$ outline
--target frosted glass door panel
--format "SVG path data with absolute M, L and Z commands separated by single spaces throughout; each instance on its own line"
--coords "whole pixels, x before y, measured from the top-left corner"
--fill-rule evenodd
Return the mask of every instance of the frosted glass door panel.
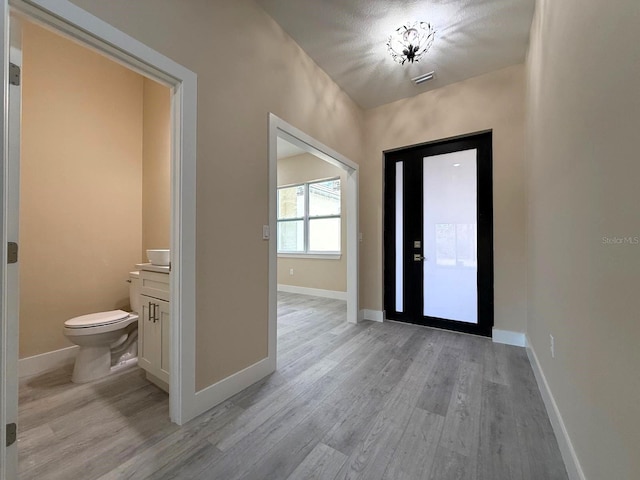
M 397 162 L 395 166 L 396 168 L 396 187 L 395 210 L 395 229 L 396 237 L 395 246 L 396 250 L 395 261 L 395 283 L 396 287 L 395 298 L 395 308 L 397 312 L 403 312 L 404 307 L 403 303 L 404 287 L 403 279 L 404 277 L 404 271 L 403 267 L 404 257 L 403 246 L 404 238 L 403 231 L 404 227 L 403 216 L 403 162 Z
M 473 149 L 423 158 L 423 208 L 424 216 L 423 223 L 424 259 L 423 264 L 424 286 L 423 307 L 425 316 L 477 324 L 477 307 L 478 303 L 477 282 L 477 189 L 476 168 L 477 150 Z

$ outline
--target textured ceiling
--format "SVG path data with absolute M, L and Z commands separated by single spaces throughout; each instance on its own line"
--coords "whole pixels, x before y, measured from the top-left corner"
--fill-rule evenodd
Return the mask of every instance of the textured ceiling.
M 526 53 L 535 0 L 269 0 L 256 0 L 308 54 L 322 68 L 363 108 L 370 108 L 427 91 L 524 61 Z M 432 48 L 419 63 L 404 66 L 394 62 L 387 51 L 386 42 L 391 32 L 408 21 L 427 21 L 437 30 Z M 419 86 L 412 84 L 411 78 L 435 70 L 435 79 Z

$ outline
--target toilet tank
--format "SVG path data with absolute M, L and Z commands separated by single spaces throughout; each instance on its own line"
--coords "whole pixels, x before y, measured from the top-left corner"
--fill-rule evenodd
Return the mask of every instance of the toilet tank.
M 138 313 L 140 312 L 141 303 L 140 294 L 140 277 L 139 279 L 140 271 L 133 271 L 129 273 L 129 279 L 130 281 L 129 288 L 130 306 L 133 312 Z

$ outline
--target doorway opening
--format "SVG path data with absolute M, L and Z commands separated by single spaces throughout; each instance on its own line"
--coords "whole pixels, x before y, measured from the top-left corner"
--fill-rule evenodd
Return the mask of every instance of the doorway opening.
M 283 295 L 310 295 L 322 303 L 336 303 L 327 306 L 327 311 L 338 312 L 342 309 L 340 302 L 346 301 L 346 322 L 358 323 L 358 283 L 357 272 L 358 254 L 357 227 L 358 165 L 270 113 L 269 124 L 270 221 L 268 230 L 271 234 L 269 265 L 269 358 L 275 371 L 276 365 L 278 302 L 278 290 Z M 287 303 L 297 300 L 288 299 Z
M 5 70 L 13 73 L 5 76 L 5 103 L 9 107 L 3 122 L 3 142 L 4 148 L 2 178 L 2 232 L 4 245 L 19 245 L 20 156 L 21 102 L 22 92 L 20 83 L 23 65 L 21 23 L 33 23 L 105 57 L 169 90 L 168 100 L 170 104 L 169 130 L 170 214 L 171 281 L 165 293 L 170 305 L 168 311 L 171 317 L 180 320 L 171 322 L 169 337 L 171 374 L 168 387 L 170 395 L 168 412 L 163 413 L 175 423 L 182 424 L 197 414 L 193 373 L 195 369 L 195 177 L 196 77 L 193 73 L 65 0 L 54 3 L 37 0 L 26 2 L 15 0 L 8 6 L 6 2 L 1 5 L 10 42 L 3 54 Z M 19 278 L 20 261 L 10 257 L 11 248 L 2 249 L 2 314 L 0 327 L 0 433 L 10 439 L 18 421 L 18 358 Z M 17 442 L 0 443 L 0 478 L 17 477 Z M 118 235 L 117 229 L 105 228 L 104 235 Z M 95 251 L 96 270 L 100 264 L 100 251 Z M 125 305 L 129 301 L 119 297 L 113 303 Z M 126 281 L 132 265 L 123 273 L 122 284 Z M 118 150 L 107 142 L 102 148 Z M 61 271 L 58 282 L 67 281 Z M 114 195 L 121 193 L 116 185 L 113 190 Z M 158 319 L 164 314 L 157 308 Z M 144 261 L 139 244 L 140 261 Z M 69 136 L 80 133 L 70 131 Z
M 53 427 L 65 417 L 66 431 L 57 442 L 19 450 L 19 474 L 25 478 L 41 476 L 49 467 L 43 460 L 65 449 L 82 455 L 81 450 L 72 447 L 94 411 L 116 409 L 124 402 L 132 404 L 145 392 L 148 409 L 165 407 L 164 422 L 168 422 L 168 397 L 170 372 L 170 321 L 171 145 L 171 89 L 143 76 L 82 45 L 25 19 L 21 19 L 20 131 L 19 186 L 19 339 L 19 441 L 31 446 L 39 428 Z M 69 397 L 82 398 L 73 411 L 68 411 Z M 115 422 L 123 417 L 119 413 L 112 417 Z
M 385 152 L 384 237 L 384 301 L 386 318 L 411 323 L 489 336 L 493 325 L 492 137 L 490 131 Z

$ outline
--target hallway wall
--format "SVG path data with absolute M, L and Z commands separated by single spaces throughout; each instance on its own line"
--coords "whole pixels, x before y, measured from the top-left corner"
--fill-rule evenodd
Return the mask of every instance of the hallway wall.
M 196 388 L 200 390 L 266 358 L 268 344 L 268 242 L 262 240 L 262 225 L 268 224 L 268 113 L 271 112 L 357 163 L 362 155 L 362 111 L 253 0 L 192 0 L 185 2 L 170 0 L 110 0 L 72 0 L 78 5 L 196 73 L 198 80 L 196 283 Z
M 631 480 L 640 478 L 640 374 L 640 320 L 640 241 L 638 136 L 640 124 L 640 3 L 635 0 L 604 2 L 597 0 L 540 0 L 537 5 L 528 60 L 528 252 L 529 256 L 528 333 L 530 344 L 535 351 L 587 479 Z M 555 359 L 550 352 L 550 334 L 555 337 Z

